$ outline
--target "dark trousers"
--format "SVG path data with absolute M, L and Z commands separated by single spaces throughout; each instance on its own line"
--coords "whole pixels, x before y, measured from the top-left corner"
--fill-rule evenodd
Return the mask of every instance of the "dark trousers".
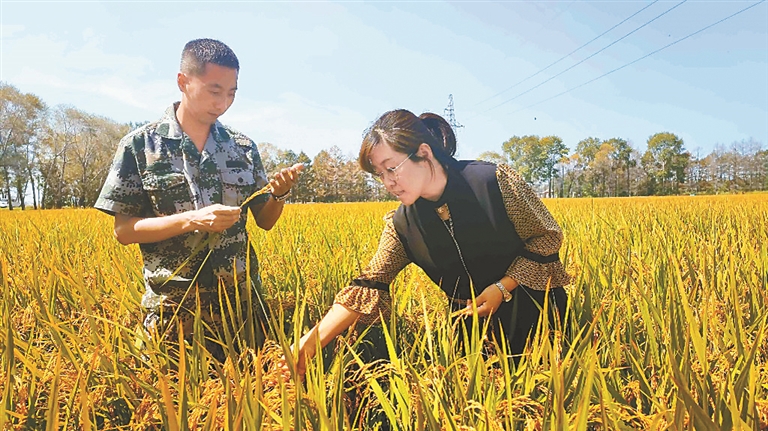
M 567 293 L 562 287 L 551 289 L 547 292 L 531 289 L 521 285 L 512 292 L 513 297 L 508 303 L 502 303 L 498 310 L 491 316 L 488 338 L 495 337 L 500 343 L 502 331 L 507 342 L 508 351 L 517 366 L 527 343 L 535 335 L 547 293 L 547 313 L 549 329 L 561 329 L 565 335 L 568 331 L 565 318 L 568 301 Z M 380 325 L 373 325 L 358 345 L 358 353 L 366 363 L 387 359 L 388 355 L 385 340 Z M 366 413 L 363 418 L 371 428 L 380 423 L 380 430 L 387 430 L 391 428 L 384 413 L 380 411 Z M 347 391 L 353 412 L 360 408 L 360 404 L 369 401 L 364 398 L 373 394 L 364 394 L 358 387 Z M 471 333 L 472 318 L 455 317 L 462 320 L 457 323 L 466 325 L 467 332 Z M 386 391 L 389 387 L 385 379 L 380 379 L 379 383 Z M 460 350 L 462 347 L 462 334 L 456 334 Z M 454 310 L 465 307 L 465 305 L 454 303 Z M 478 323 L 483 327 L 485 319 L 478 319 Z M 350 371 L 358 371 L 355 365 Z
M 568 303 L 568 297 L 564 288 L 560 287 L 551 289 L 547 292 L 533 289 L 521 285 L 512 291 L 512 299 L 508 302 L 500 304 L 499 308 L 491 317 L 488 337 L 501 342 L 503 333 L 510 353 L 517 364 L 527 342 L 535 336 L 541 314 L 544 310 L 545 296 L 548 294 L 546 311 L 549 329 L 560 329 L 567 335 L 566 311 Z M 465 319 L 470 327 L 472 319 Z M 485 322 L 481 318 L 480 325 Z
M 164 335 L 164 340 L 171 342 L 171 347 L 178 342 L 179 328 L 188 342 L 193 342 L 194 323 L 199 305 L 205 346 L 212 356 L 221 362 L 225 361 L 227 354 L 221 343 L 226 342 L 227 334 L 231 338 L 236 355 L 240 353 L 242 347 L 257 349 L 262 347 L 266 337 L 272 331 L 269 320 L 269 310 L 264 300 L 260 282 L 251 283 L 251 291 L 241 290 L 239 304 L 233 289 L 225 292 L 214 289 L 192 289 L 186 293 L 187 286 L 181 287 L 177 291 L 169 292 L 164 302 L 156 308 L 147 310 L 145 315 L 144 326 L 148 334 Z

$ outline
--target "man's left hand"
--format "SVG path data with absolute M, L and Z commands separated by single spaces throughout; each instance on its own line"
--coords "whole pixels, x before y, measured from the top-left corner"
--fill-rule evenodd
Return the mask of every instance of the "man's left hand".
M 300 173 L 304 168 L 303 163 L 298 163 L 288 168 L 285 168 L 275 174 L 273 179 L 269 182 L 272 190 L 272 194 L 276 196 L 282 196 L 289 192 L 294 184 L 299 180 Z

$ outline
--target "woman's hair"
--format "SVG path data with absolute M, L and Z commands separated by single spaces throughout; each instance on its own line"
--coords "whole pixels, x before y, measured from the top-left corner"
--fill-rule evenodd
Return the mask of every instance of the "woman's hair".
M 428 144 L 439 163 L 444 167 L 453 160 L 456 149 L 456 138 L 453 130 L 444 118 L 434 113 L 424 113 L 417 117 L 412 112 L 402 109 L 386 112 L 380 117 L 366 130 L 359 153 L 359 164 L 364 171 L 371 173 L 376 172 L 370 161 L 370 154 L 375 147 L 382 144 L 386 144 L 396 151 L 405 154 L 411 154 L 416 152 L 422 143 Z M 411 159 L 417 161 L 424 160 L 415 155 Z

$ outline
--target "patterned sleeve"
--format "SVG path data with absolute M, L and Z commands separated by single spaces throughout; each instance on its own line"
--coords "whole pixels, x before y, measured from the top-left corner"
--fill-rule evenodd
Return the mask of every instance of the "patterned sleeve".
M 335 302 L 362 314 L 359 323 L 368 325 L 377 322 L 380 314 L 386 318 L 391 314 L 389 286 L 398 274 L 410 261 L 396 232 L 392 218 L 395 211 L 391 211 L 384 217 L 385 225 L 377 250 L 368 265 L 357 278 L 353 280 L 352 285 L 341 290 L 335 297 Z
M 136 217 L 148 217 L 153 215 L 152 206 L 148 196 L 144 190 L 142 180 L 137 165 L 136 156 L 134 152 L 133 140 L 142 138 L 139 133 L 125 138 L 120 142 L 108 174 L 94 207 L 111 215 L 118 213 Z
M 524 254 L 517 258 L 505 273 L 524 286 L 537 290 L 545 290 L 548 284 L 552 287 L 560 287 L 567 284 L 571 281 L 558 255 L 563 239 L 562 230 L 551 214 L 526 181 L 510 167 L 502 164 L 497 167 L 497 177 L 508 216 L 525 246 Z

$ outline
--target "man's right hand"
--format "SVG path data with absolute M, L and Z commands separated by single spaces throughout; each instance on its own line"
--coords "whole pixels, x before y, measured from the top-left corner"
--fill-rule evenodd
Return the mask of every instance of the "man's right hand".
M 114 233 L 117 240 L 124 245 L 136 243 L 156 243 L 176 236 L 194 231 L 215 232 L 222 232 L 236 223 L 241 215 L 241 207 L 215 204 L 208 207 L 160 217 L 135 217 L 119 213 L 115 215 Z
M 197 230 L 209 232 L 221 232 L 229 228 L 237 222 L 241 214 L 241 208 L 237 206 L 227 206 L 219 204 L 215 204 L 194 211 L 190 211 L 190 224 Z

